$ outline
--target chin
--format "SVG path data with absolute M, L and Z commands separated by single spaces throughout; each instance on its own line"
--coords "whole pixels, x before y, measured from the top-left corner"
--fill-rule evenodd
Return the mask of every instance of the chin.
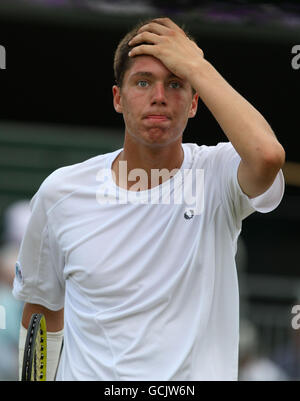
M 163 130 L 159 128 L 150 128 L 152 129 L 148 130 L 141 135 L 132 133 L 128 134 L 133 138 L 136 143 L 140 143 L 146 146 L 148 146 L 152 148 L 157 148 L 166 146 L 175 142 L 179 140 L 179 138 L 182 138 L 182 133 L 175 135 L 170 135 L 170 133 Z

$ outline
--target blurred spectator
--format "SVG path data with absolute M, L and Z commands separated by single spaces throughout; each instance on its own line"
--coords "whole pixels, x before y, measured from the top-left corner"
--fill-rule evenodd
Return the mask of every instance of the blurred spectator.
M 15 244 L 19 249 L 30 215 L 30 209 L 29 207 L 30 201 L 26 200 L 21 200 L 15 202 L 8 207 L 5 212 L 4 217 L 4 242 L 8 244 Z
M 280 346 L 274 353 L 274 357 L 273 358 L 276 363 L 283 369 L 287 372 L 288 378 L 290 380 L 300 380 L 300 329 L 292 329 L 291 336 L 291 340 L 285 345 Z
M 19 249 L 24 232 L 30 216 L 29 201 L 18 201 L 7 208 L 4 215 L 4 242 L 0 250 L 0 304 L 5 310 L 5 329 L 0 329 L 0 380 L 18 380 L 18 346 L 19 328 L 23 305 L 12 296 L 12 287 L 15 271 L 15 266 Z
M 239 381 L 284 381 L 289 379 L 285 371 L 274 362 L 267 357 L 259 354 L 258 349 L 258 344 L 259 340 L 258 333 L 255 327 L 250 321 L 242 320 L 240 324 L 240 345 L 239 358 L 240 356 L 239 365 Z

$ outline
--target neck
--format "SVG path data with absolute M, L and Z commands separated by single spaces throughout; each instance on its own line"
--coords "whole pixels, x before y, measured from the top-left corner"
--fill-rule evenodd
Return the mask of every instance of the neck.
M 157 147 L 148 146 L 141 143 L 134 142 L 126 135 L 123 150 L 113 162 L 112 169 L 115 175 L 116 184 L 121 187 L 130 190 L 145 190 L 161 184 L 168 179 L 175 175 L 177 171 L 182 165 L 184 157 L 184 153 L 182 147 L 182 138 L 172 143 L 165 146 Z M 157 179 L 157 175 L 153 174 L 153 170 L 157 171 L 164 169 L 165 173 L 160 175 Z M 126 167 L 126 172 L 123 171 L 125 165 Z M 134 169 L 140 169 L 138 171 Z

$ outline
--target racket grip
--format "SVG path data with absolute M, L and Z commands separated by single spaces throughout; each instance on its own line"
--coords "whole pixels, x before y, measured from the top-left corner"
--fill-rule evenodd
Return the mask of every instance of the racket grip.
M 60 354 L 63 340 L 64 330 L 62 330 L 58 332 L 47 332 L 47 371 L 46 373 L 47 381 L 54 381 L 55 379 L 57 369 L 60 357 Z

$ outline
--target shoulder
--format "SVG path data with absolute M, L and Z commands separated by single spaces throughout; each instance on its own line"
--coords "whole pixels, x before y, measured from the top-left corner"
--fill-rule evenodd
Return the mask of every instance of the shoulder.
M 96 181 L 96 177 L 99 170 L 105 168 L 107 161 L 115 151 L 91 158 L 82 162 L 72 165 L 61 167 L 50 174 L 42 183 L 39 189 L 32 200 L 33 205 L 36 200 L 42 201 L 47 212 L 48 211 L 63 199 L 84 186 L 95 185 Z
M 183 146 L 186 152 L 188 152 L 190 156 L 193 165 L 204 165 L 207 163 L 212 163 L 215 161 L 219 161 L 238 156 L 237 152 L 235 150 L 230 142 L 221 142 L 216 145 L 210 145 L 212 146 L 204 145 L 198 145 L 194 143 L 184 143 Z

